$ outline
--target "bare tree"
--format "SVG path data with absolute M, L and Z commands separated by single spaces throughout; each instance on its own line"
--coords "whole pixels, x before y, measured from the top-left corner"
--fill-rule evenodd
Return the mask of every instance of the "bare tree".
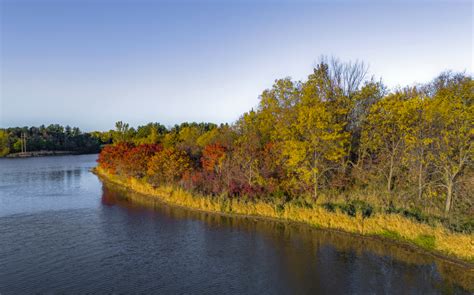
M 352 97 L 357 91 L 365 80 L 366 80 L 369 68 L 364 62 L 358 60 L 346 62 L 344 62 L 337 58 L 333 57 L 329 58 L 325 56 L 321 56 L 319 62 L 328 65 L 329 69 L 329 74 L 331 82 L 335 84 L 333 86 L 337 87 L 342 90 L 344 95 L 348 97 Z

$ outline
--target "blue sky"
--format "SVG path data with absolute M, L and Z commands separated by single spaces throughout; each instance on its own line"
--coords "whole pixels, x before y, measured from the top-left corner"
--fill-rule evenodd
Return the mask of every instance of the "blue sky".
M 297 80 L 305 79 L 321 55 L 333 55 L 344 60 L 361 59 L 370 65 L 370 72 L 391 87 L 429 81 L 444 69 L 473 73 L 473 9 L 471 1 L 334 1 L 330 2 L 304 1 L 138 1 L 78 0 L 50 1 L 0 0 L 1 32 L 0 68 L 1 72 L 0 111 L 0 127 L 35 125 L 57 123 L 78 126 L 85 130 L 104 130 L 113 128 L 115 121 L 122 120 L 134 125 L 155 121 L 170 125 L 184 121 L 233 122 L 244 112 L 257 105 L 259 94 L 276 79 L 289 76 Z

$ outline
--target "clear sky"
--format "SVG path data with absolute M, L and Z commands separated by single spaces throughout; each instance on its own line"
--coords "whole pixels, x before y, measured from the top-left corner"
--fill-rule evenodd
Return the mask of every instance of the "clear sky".
M 473 7 L 471 1 L 318 1 L 156 1 L 62 0 L 50 1 L 0 0 L 1 34 L 0 68 L 1 72 L 0 109 L 0 127 L 35 125 L 56 123 L 78 126 L 85 130 L 104 130 L 114 128 L 114 121 L 123 120 L 134 126 L 156 120 L 168 126 L 183 121 L 233 122 L 244 112 L 257 105 L 259 94 L 276 79 L 289 76 L 297 80 L 305 79 L 321 55 L 333 55 L 342 59 L 361 59 L 370 65 L 370 72 L 391 87 L 429 81 L 444 69 L 473 73 Z

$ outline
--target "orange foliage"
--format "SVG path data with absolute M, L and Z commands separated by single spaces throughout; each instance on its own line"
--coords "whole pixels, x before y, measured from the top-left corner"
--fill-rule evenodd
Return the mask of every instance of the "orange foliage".
M 203 153 L 201 160 L 202 166 L 205 171 L 218 173 L 219 172 L 221 167 L 222 167 L 223 160 L 225 159 L 225 154 L 226 150 L 225 147 L 220 144 L 211 144 L 209 145 L 208 145 L 204 148 Z

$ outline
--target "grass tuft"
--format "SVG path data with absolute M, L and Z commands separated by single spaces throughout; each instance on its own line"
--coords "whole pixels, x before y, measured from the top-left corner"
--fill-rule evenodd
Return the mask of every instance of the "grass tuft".
M 426 249 L 431 250 L 435 249 L 435 244 L 436 238 L 434 237 L 435 236 L 422 234 L 423 235 L 419 235 L 413 242 L 421 247 Z
M 394 231 L 388 230 L 382 230 L 384 231 L 380 232 L 380 236 L 381 236 L 395 240 L 402 240 L 402 238 L 399 233 Z

